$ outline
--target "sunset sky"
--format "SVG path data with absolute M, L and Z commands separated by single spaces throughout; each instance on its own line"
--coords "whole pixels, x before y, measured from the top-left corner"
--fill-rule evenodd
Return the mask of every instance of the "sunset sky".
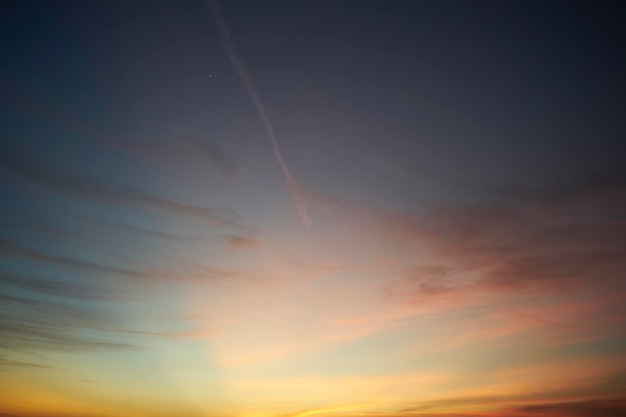
M 0 6 L 0 417 L 626 417 L 626 33 L 623 1 L 219 0 L 4 0 Z

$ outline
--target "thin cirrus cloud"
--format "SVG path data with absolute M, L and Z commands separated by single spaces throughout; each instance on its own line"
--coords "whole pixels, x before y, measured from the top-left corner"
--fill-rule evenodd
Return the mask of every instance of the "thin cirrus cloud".
M 99 274 L 117 282 L 121 279 L 128 285 L 136 286 L 136 289 L 146 288 L 150 285 L 158 283 L 162 284 L 175 283 L 204 283 L 225 278 L 231 278 L 237 275 L 235 271 L 210 266 L 201 260 L 195 261 L 191 260 L 185 265 L 174 268 L 148 268 L 144 269 L 130 268 L 117 264 L 108 264 L 75 258 L 71 258 L 43 252 L 21 246 L 9 241 L 0 241 L 0 256 L 4 258 L 25 259 L 45 265 L 59 266 L 75 273 L 82 273 Z M 43 282 L 22 284 L 25 285 L 39 286 L 43 288 Z
M 9 358 L 5 355 L 0 355 L 0 368 L 5 369 L 23 368 L 46 369 L 53 369 L 52 366 L 22 361 L 12 360 L 14 359 Z M 1 416 L 5 415 L 0 413 L 0 417 Z
M 86 235 L 74 230 L 69 230 L 62 228 L 21 211 L 4 206 L 0 207 L 0 211 L 6 226 L 15 229 L 23 229 L 50 236 L 73 239 L 89 239 Z
M 185 259 L 189 262 L 199 262 L 206 258 L 206 248 L 214 246 L 217 251 L 221 236 L 212 236 L 211 232 L 212 228 L 196 228 L 196 233 L 184 233 L 161 230 L 158 226 L 154 227 L 135 224 L 131 222 L 85 216 L 80 211 L 68 210 L 64 205 L 56 205 L 38 198 L 30 198 L 30 200 L 41 204 L 52 217 L 44 221 L 33 215 L 3 206 L 3 225 L 13 238 L 2 241 L 4 254 L 34 260 L 45 265 L 56 265 L 81 270 L 134 278 L 148 277 L 161 279 L 172 275 L 171 271 L 165 274 L 166 265 L 180 264 L 174 270 L 181 271 L 180 263 Z M 143 263 L 143 267 L 128 267 L 129 264 L 138 261 L 137 257 L 132 258 L 127 255 L 139 250 L 145 253 L 147 249 L 168 255 L 161 256 L 157 262 L 160 266 L 156 267 L 154 257 L 148 256 Z M 38 249 L 32 246 L 32 240 L 27 248 L 21 243 L 26 236 L 36 236 L 39 242 L 55 242 L 55 247 L 63 249 L 59 253 L 51 254 L 49 249 Z M 68 253 L 69 248 L 80 249 L 82 253 L 89 252 L 89 261 L 82 254 Z M 97 261 L 93 260 L 94 256 L 99 257 Z
M 592 275 L 595 283 L 601 282 L 618 284 L 626 261 L 626 223 L 622 208 L 626 202 L 626 181 L 612 174 L 611 180 L 593 174 L 570 181 L 559 187 L 519 188 L 515 191 L 508 190 L 472 203 L 440 206 L 419 216 L 386 212 L 349 201 L 310 191 L 306 193 L 309 203 L 327 211 L 364 219 L 378 236 L 391 240 L 402 241 L 405 245 L 427 249 L 433 256 L 425 263 L 417 261 L 405 269 L 403 284 L 413 283 L 415 294 L 431 296 L 479 287 L 488 290 L 527 291 L 541 289 L 568 291 L 574 285 L 594 285 L 587 278 Z
M 59 227 L 54 220 L 40 224 L 24 223 L 10 211 L 6 219 L 11 238 L 0 240 L 0 257 L 9 262 L 27 263 L 36 268 L 34 272 L 16 273 L 14 266 L 0 272 L 0 285 L 17 287 L 50 295 L 90 299 L 134 299 L 155 283 L 205 281 L 233 275 L 229 271 L 213 266 L 214 260 L 207 257 L 207 249 L 219 251 L 220 236 L 207 235 L 207 230 L 200 230 L 198 236 L 163 231 L 126 222 L 119 222 L 82 216 L 78 213 L 50 205 L 44 205 L 48 212 L 64 215 L 58 219 L 71 222 Z M 85 281 L 90 277 L 107 278 L 107 282 L 96 283 L 95 278 Z M 133 287 L 133 292 L 115 286 L 124 285 Z M 54 243 L 43 247 L 34 242 Z M 51 274 L 40 272 L 48 269 L 57 271 Z M 38 241 L 28 240 L 29 236 L 37 237 Z M 135 255 L 143 252 L 141 258 Z
M 52 255 L 20 246 L 8 241 L 0 241 L 0 253 L 4 256 L 8 256 L 20 258 L 26 258 L 32 260 L 74 269 L 83 270 L 108 274 L 113 274 L 129 278 L 138 279 L 145 279 L 151 277 L 155 277 L 155 271 L 141 271 L 114 266 L 106 265 L 79 259 L 75 259 Z
M 22 86 L 17 80 L 4 74 L 0 73 L 0 86 L 5 94 L 5 98 L 9 100 L 18 107 L 37 117 L 50 121 L 74 133 L 115 150 L 124 152 L 144 160 L 161 163 L 181 159 L 189 160 L 192 155 L 197 154 L 201 155 L 227 177 L 239 178 L 244 172 L 240 163 L 231 155 L 218 146 L 204 139 L 200 138 L 198 134 L 191 135 L 187 132 L 181 139 L 181 129 L 177 129 L 167 140 L 149 142 L 125 139 L 108 134 L 97 128 L 68 109 L 64 109 Z
M 259 238 L 239 235 L 231 235 L 224 238 L 224 245 L 227 249 L 232 250 L 242 250 L 259 248 L 262 244 L 262 242 Z
M 614 101 L 619 65 L 575 65 L 603 51 L 609 32 L 584 27 L 600 17 L 599 10 L 581 21 L 578 5 L 563 15 L 563 7 L 496 7 L 493 11 L 464 5 L 460 13 L 438 5 L 314 4 L 305 7 L 265 4 L 229 5 L 223 17 L 216 0 L 197 3 L 97 6 L 82 3 L 59 8 L 9 7 L 7 67 L 0 70 L 5 151 L 0 158 L 0 233 L 0 412 L 26 417 L 74 416 L 372 417 L 608 417 L 624 414 L 626 269 L 626 171 L 604 164 L 598 172 L 576 177 L 574 170 L 615 157 L 621 128 Z M 268 138 L 277 166 L 268 165 L 247 125 L 246 92 Z M 286 156 L 277 138 L 283 133 L 315 138 Z M 239 35 L 251 62 L 248 69 L 234 49 Z M 277 199 L 276 179 L 281 176 L 292 201 Z M 537 89 L 528 91 L 517 81 L 531 70 Z M 299 183 L 296 166 L 307 172 L 307 185 Z M 254 83 L 249 71 L 263 73 L 263 85 Z M 525 185 L 504 186 L 523 175 Z M 435 100 L 441 105 L 427 109 L 422 103 Z M 569 32 L 580 41 L 571 49 Z M 614 63 L 608 54 L 595 61 Z
M 395 414 L 391 413 L 385 415 L 392 417 L 403 415 L 426 417 L 622 417 L 626 412 L 626 403 L 622 397 L 614 397 L 605 399 L 593 400 L 577 400 L 573 399 L 569 402 L 543 403 L 529 404 L 505 407 L 490 412 L 466 413 L 432 413 L 426 408 L 411 409 L 401 414 Z
M 428 238 L 432 247 L 452 258 L 465 268 L 481 270 L 482 276 L 477 285 L 494 289 L 527 290 L 540 288 L 557 291 L 566 291 L 573 285 L 590 285 L 589 277 L 594 276 L 594 282 L 617 283 L 626 264 L 626 223 L 621 208 L 626 201 L 626 181 L 606 181 L 595 176 L 570 182 L 560 189 L 522 191 L 512 196 L 513 202 L 488 203 L 471 207 L 454 207 L 449 210 L 441 210 L 427 217 L 428 226 L 421 230 Z
M 545 403 L 558 403 L 563 394 L 573 395 L 581 386 L 567 383 L 560 377 L 580 365 L 583 373 L 567 379 L 594 387 L 594 381 L 615 379 L 621 374 L 614 357 L 606 353 L 608 362 L 600 367 L 582 360 L 585 355 L 570 353 L 589 346 L 610 351 L 623 333 L 615 329 L 623 298 L 609 294 L 618 290 L 621 283 L 613 268 L 623 261 L 614 258 L 624 225 L 620 208 L 623 185 L 620 181 L 585 179 L 568 182 L 565 186 L 502 193 L 469 203 L 448 206 L 419 215 L 397 214 L 312 192 L 306 194 L 309 204 L 320 208 L 324 216 L 333 214 L 366 226 L 365 236 L 377 240 L 377 245 L 403 248 L 399 258 L 372 263 L 371 268 L 353 270 L 312 263 L 305 253 L 298 252 L 304 261 L 291 262 L 288 255 L 274 265 L 265 264 L 260 284 L 272 289 L 259 296 L 256 288 L 241 287 L 224 302 L 217 299 L 208 304 L 204 294 L 188 300 L 189 307 L 198 309 L 200 317 L 211 317 L 219 337 L 211 342 L 211 351 L 220 366 L 242 372 L 272 366 L 301 366 L 306 358 L 321 356 L 341 367 L 358 358 L 338 356 L 346 348 L 407 331 L 402 341 L 379 356 L 378 362 L 391 361 L 395 356 L 408 363 L 451 361 L 451 365 L 440 365 L 452 372 L 457 364 L 452 358 L 470 353 L 478 358 L 476 368 L 461 380 L 485 392 L 523 392 L 532 386 L 508 383 L 527 380 L 514 367 L 527 366 L 525 355 L 540 366 L 562 352 L 575 358 L 557 370 L 547 367 L 521 372 L 532 376 L 535 385 L 542 385 L 541 375 L 555 375 L 554 385 L 563 385 L 563 392 L 554 391 Z M 460 398 L 457 409 L 486 408 L 484 415 L 497 416 L 531 402 L 538 394 L 487 400 L 465 386 L 466 397 Z M 444 399 L 438 406 L 433 398 L 430 405 L 422 404 L 418 416 L 429 412 L 452 415 L 452 403 Z M 505 362 L 479 360 L 497 345 L 508 358 Z M 447 388 L 438 395 L 452 399 L 463 390 Z M 353 241 L 347 252 L 369 243 L 366 238 Z M 331 252 L 343 243 L 329 242 Z M 601 258 L 613 266 L 605 270 Z M 259 328 L 247 327 L 252 320 Z M 579 256 L 581 249 L 591 256 Z M 338 272 L 341 279 L 330 279 Z M 358 271 L 358 279 L 349 278 Z
M 37 293 L 79 300 L 120 300 L 127 299 L 128 296 L 118 291 L 90 282 L 71 282 L 52 278 L 0 270 L 0 286 L 12 287 Z
M 86 307 L 71 306 L 63 303 L 48 301 L 43 302 L 33 298 L 0 294 L 2 302 L 0 322 L 0 328 L 3 335 L 2 346 L 6 348 L 33 350 L 31 349 L 73 350 L 77 351 L 86 350 L 100 350 L 137 349 L 137 346 L 117 340 L 114 341 L 104 336 L 98 337 L 82 334 L 83 330 L 114 331 L 123 330 L 117 318 L 109 312 L 100 311 L 92 306 Z
M 0 163 L 4 168 L 36 184 L 61 192 L 84 198 L 120 205 L 152 209 L 201 221 L 212 227 L 250 228 L 243 219 L 232 208 L 219 208 L 201 207 L 179 203 L 165 198 L 136 189 L 102 182 L 95 179 L 86 179 L 68 175 L 64 173 L 47 169 L 22 160 L 10 159 L 2 159 Z
M 227 177 L 236 179 L 242 177 L 244 173 L 244 169 L 239 162 L 225 151 L 219 146 L 209 141 L 198 138 L 189 139 L 190 143 L 194 146 L 194 150 L 200 151 L 201 155 L 205 156 L 220 172 Z
M 583 344 L 618 342 L 624 333 L 616 327 L 623 318 L 622 276 L 626 257 L 626 222 L 623 215 L 626 182 L 614 173 L 609 177 L 592 174 L 579 176 L 556 185 L 508 189 L 465 204 L 449 204 L 417 215 L 393 213 L 312 191 L 306 193 L 307 202 L 327 214 L 358 223 L 382 246 L 381 241 L 402 249 L 402 254 L 378 272 L 380 293 L 385 302 L 352 319 L 339 315 L 333 321 L 344 323 L 343 332 L 363 337 L 386 333 L 407 324 L 443 320 L 434 334 L 424 346 L 446 352 L 495 341 L 515 340 L 521 336 L 546 349 L 563 349 Z M 350 288 L 350 293 L 368 294 L 362 282 L 354 282 Z M 446 321 L 456 310 L 462 316 Z
M 145 300 L 127 284 L 123 296 L 104 288 L 96 282 L 83 281 L 79 283 L 64 282 L 48 277 L 19 277 L 3 270 L 0 274 L 0 330 L 3 336 L 0 346 L 13 350 L 17 349 L 27 353 L 55 351 L 82 351 L 86 352 L 106 350 L 110 351 L 143 349 L 155 340 L 180 339 L 184 334 L 177 330 L 148 330 L 140 319 L 129 320 L 127 315 L 137 304 L 145 306 Z M 129 292 L 138 296 L 134 299 L 128 297 Z M 40 295 L 54 296 L 44 298 Z M 119 282 L 116 288 L 120 288 Z
M 413 416 L 438 415 L 446 417 L 456 415 L 454 411 L 462 412 L 471 409 L 482 410 L 473 415 L 484 417 L 494 417 L 525 416 L 529 415 L 565 417 L 573 415 L 582 415 L 612 416 L 617 410 L 624 411 L 625 402 L 621 393 L 624 387 L 624 370 L 619 361 L 595 360 L 578 360 L 574 364 L 563 361 L 552 364 L 515 369 L 506 369 L 502 372 L 489 375 L 489 383 L 482 385 L 476 383 L 467 385 L 466 389 L 448 391 L 430 400 L 416 400 L 412 405 L 397 409 L 397 413 L 388 413 L 389 416 L 401 414 Z M 521 371 L 529 377 L 524 383 L 517 372 Z M 585 414 L 592 406 L 596 413 Z M 544 383 L 544 388 L 537 388 Z M 520 382 L 527 385 L 521 387 Z
M 515 416 L 527 417 L 542 416 L 573 417 L 620 417 L 626 415 L 626 400 L 618 397 L 601 400 L 575 401 L 570 402 L 547 404 L 525 405 L 508 410 L 502 413 L 502 417 Z

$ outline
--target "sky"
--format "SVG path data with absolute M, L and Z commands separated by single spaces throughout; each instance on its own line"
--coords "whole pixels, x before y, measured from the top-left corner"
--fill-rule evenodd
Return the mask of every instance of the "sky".
M 219 0 L 56 0 L 0 1 L 0 417 L 617 417 L 626 415 L 626 98 L 625 7 L 622 2 L 520 1 Z

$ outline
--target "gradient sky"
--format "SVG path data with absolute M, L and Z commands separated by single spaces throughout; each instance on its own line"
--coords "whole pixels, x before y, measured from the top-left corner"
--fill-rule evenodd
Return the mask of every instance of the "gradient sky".
M 624 2 L 222 0 L 223 20 L 204 0 L 2 1 L 0 6 L 0 416 L 23 417 L 433 417 L 611 417 L 626 416 L 626 70 Z

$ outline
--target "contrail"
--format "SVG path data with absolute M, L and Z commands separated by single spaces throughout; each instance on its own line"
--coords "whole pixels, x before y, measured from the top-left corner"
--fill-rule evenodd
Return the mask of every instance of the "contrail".
M 235 68 L 248 94 L 252 100 L 264 125 L 267 134 L 271 142 L 275 156 L 285 176 L 288 190 L 296 207 L 299 216 L 304 225 L 308 227 L 312 222 L 305 205 L 300 188 L 297 182 L 288 167 L 282 155 L 271 123 L 264 106 L 249 74 L 243 62 L 237 54 L 230 30 L 221 11 L 217 0 L 207 0 L 207 4 L 211 9 L 218 26 L 222 43 L 231 62 Z

